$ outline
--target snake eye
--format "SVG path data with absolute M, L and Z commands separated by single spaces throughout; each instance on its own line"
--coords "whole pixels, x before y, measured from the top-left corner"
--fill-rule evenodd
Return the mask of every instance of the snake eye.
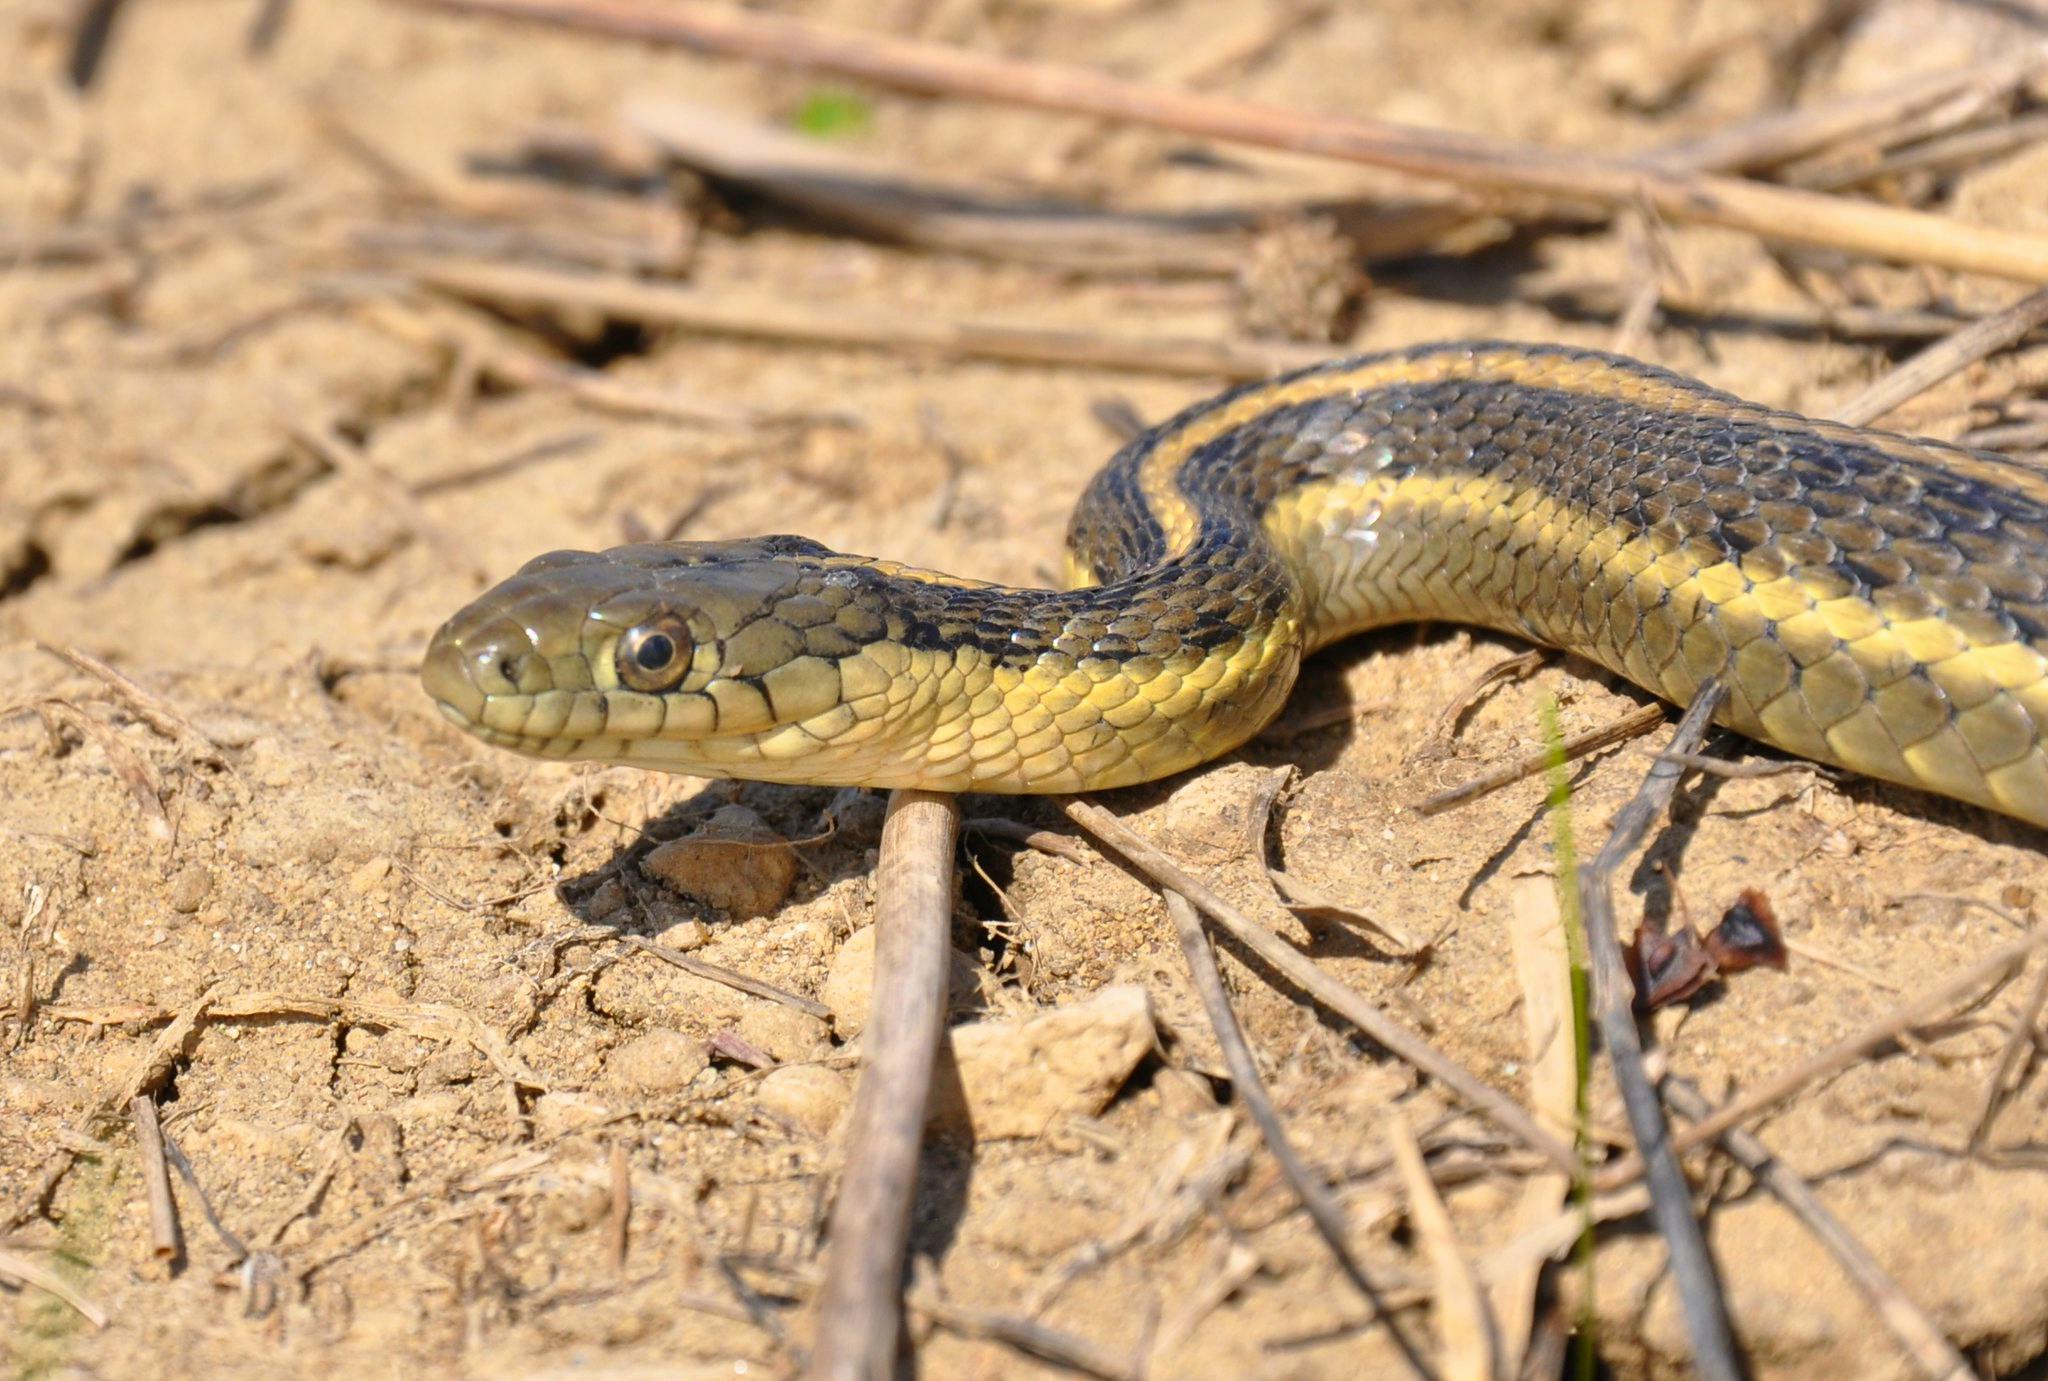
M 679 683 L 691 665 L 693 642 L 682 620 L 673 616 L 662 616 L 630 629 L 618 644 L 615 660 L 618 679 L 629 688 L 645 692 L 664 692 Z

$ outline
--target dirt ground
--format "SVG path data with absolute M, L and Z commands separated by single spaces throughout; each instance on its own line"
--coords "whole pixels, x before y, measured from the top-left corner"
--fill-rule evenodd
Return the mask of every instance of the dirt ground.
M 1225 381 L 644 329 L 578 312 L 493 313 L 424 291 L 396 265 L 430 249 L 663 276 L 780 301 L 1206 339 L 1250 329 L 1227 279 L 1080 272 L 867 242 L 671 184 L 538 177 L 519 156 L 540 131 L 606 133 L 628 95 L 681 95 L 995 189 L 1104 197 L 1119 208 L 1275 207 L 1398 190 L 1368 171 L 959 102 L 868 95 L 782 71 L 350 0 L 264 11 L 248 0 L 130 0 L 83 95 L 67 85 L 74 7 L 36 0 L 0 14 L 0 988 L 0 1258 L 48 1272 L 106 1314 L 102 1329 L 43 1289 L 0 1282 L 0 1360 L 16 1375 L 783 1375 L 805 1344 L 856 1048 L 842 947 L 872 916 L 878 799 L 523 761 L 470 742 L 441 721 L 413 674 L 427 636 L 482 585 L 544 549 L 783 531 L 984 579 L 1050 580 L 1071 500 L 1116 443 L 1095 406 L 1112 399 L 1155 421 Z M 1058 1371 L 961 1323 L 960 1310 L 1035 1316 L 1130 1373 L 1354 1377 L 1403 1367 L 1392 1330 L 1369 1322 L 1233 1102 L 1156 893 L 1119 863 L 970 838 L 955 931 L 957 1019 L 1018 1021 L 1126 984 L 1146 992 L 1157 1038 L 1108 1106 L 1047 1116 L 1030 1135 L 935 1134 L 913 1231 L 921 1374 L 949 1378 Z M 1208 772 L 1102 798 L 1323 964 L 1504 1092 L 1527 1096 L 1522 992 L 1507 929 L 1518 885 L 1555 867 L 1539 781 L 1427 818 L 1415 802 L 1538 746 L 1546 698 L 1569 735 L 1633 711 L 1643 697 L 1569 661 L 1496 691 L 1446 735 L 1437 719 L 1514 642 L 1438 626 L 1361 638 L 1313 664 L 1287 713 L 1351 721 L 1267 736 Z M 1272 38 L 1198 78 L 1215 91 L 1578 148 L 1633 150 L 2015 48 L 2048 27 L 2028 6 L 1955 0 L 1296 4 Z M 1686 785 L 1668 831 L 1621 891 L 1625 931 L 1651 906 L 1711 924 L 1746 886 L 1764 890 L 1801 952 L 1786 973 L 1743 973 L 1657 1023 L 1670 1061 L 1718 1099 L 1850 1034 L 2010 937 L 2048 881 L 2038 831 L 1896 788 L 1796 774 Z M 1976 1146 L 1971 1141 L 2027 980 L 1809 1087 L 1757 1129 L 1984 1373 L 2036 1368 L 2048 1345 L 2048 1096 L 2028 1078 Z M 1388 1155 L 1390 1114 L 1419 1134 L 1460 1240 L 1477 1258 L 1514 1235 L 1533 1162 L 1442 1092 L 1227 951 L 1225 977 L 1299 1148 L 1333 1183 L 1407 1342 L 1432 1356 L 1431 1270 Z M 1635 352 L 1768 403 L 1826 412 L 1905 347 L 1775 331 L 1743 319 L 1827 292 L 1888 309 L 2003 303 L 2010 285 L 1768 253 L 1743 234 L 1660 226 L 1664 280 L 1728 316 L 1660 319 Z M 1743 1173 L 1696 1161 L 1735 1325 L 1760 1375 L 1908 1376 L 1903 1351 L 1829 1255 Z M 1345 350 L 1482 335 L 1610 345 L 1613 315 L 1557 308 L 1558 285 L 1628 290 L 1643 256 L 1605 227 L 1380 265 Z M 1199 36 L 1243 22 L 1241 0 L 819 0 L 797 13 L 1169 76 Z M 790 892 L 743 918 L 644 881 L 628 848 L 689 833 L 735 802 L 797 845 Z M 1674 1373 L 1688 1354 L 1659 1244 L 1639 1216 L 1602 1227 L 1592 1283 L 1601 1357 L 1620 1375 Z M 2048 231 L 2048 145 L 1988 157 L 1942 185 L 1938 205 L 1979 223 Z M 1270 860 L 1326 895 L 1433 942 L 1418 960 L 1357 925 L 1289 915 L 1243 847 L 1246 801 L 1287 765 Z M 147 1089 L 237 1251 L 178 1183 L 183 1249 L 157 1251 L 127 1095 Z M 1895 421 L 1950 436 L 2048 375 L 2022 350 L 1923 396 Z M 493 342 L 731 415 L 660 416 L 488 367 Z M 1575 768 L 1572 821 L 1599 838 L 1647 764 L 1639 742 Z M 829 1019 L 661 964 L 633 935 L 824 1003 Z M 1047 804 L 987 799 L 968 810 L 1071 830 Z M 37 644 L 98 656 L 144 689 L 135 698 Z M 1556 1269 L 1543 1312 L 1568 1321 L 1585 1279 Z M 1623 1125 L 1603 1083 L 1594 1124 Z M 807 1072 L 763 1076 L 754 1051 Z

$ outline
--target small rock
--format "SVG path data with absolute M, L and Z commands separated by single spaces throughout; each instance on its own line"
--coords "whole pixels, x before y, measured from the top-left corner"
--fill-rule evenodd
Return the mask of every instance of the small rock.
M 563 1185 L 553 1192 L 542 1196 L 542 1216 L 549 1226 L 560 1232 L 572 1233 L 583 1231 L 609 1218 L 612 1196 L 603 1186 L 588 1183 Z
M 682 921 L 670 926 L 656 937 L 658 943 L 679 951 L 689 951 L 700 947 L 709 940 L 709 929 L 702 921 L 692 919 Z
M 189 915 L 199 910 L 211 892 L 212 882 L 211 874 L 204 868 L 197 865 L 189 865 L 179 871 L 173 880 L 170 889 L 169 904 L 174 911 Z
M 736 1026 L 737 1035 L 782 1064 L 815 1059 L 829 1052 L 830 1042 L 825 1022 L 807 1013 L 777 1004 L 755 1006 L 742 1015 Z
M 532 1119 L 535 1136 L 544 1140 L 560 1136 L 601 1121 L 610 1116 L 611 1109 L 590 1095 L 575 1092 L 553 1091 L 541 1095 L 532 1104 Z
M 1139 1061 L 1157 1045 L 1149 994 L 1137 985 L 1107 987 L 1094 997 L 1020 1022 L 993 1022 L 954 1028 L 950 1038 L 959 1081 L 940 1080 L 932 1116 L 944 1125 L 967 1126 L 976 1138 L 1038 1137 L 1060 1116 L 1097 1114 L 1119 1090 Z
M 677 892 L 739 919 L 757 917 L 773 911 L 789 895 L 797 873 L 797 860 L 787 841 L 746 806 L 730 805 L 722 808 L 689 837 L 660 844 L 641 861 L 642 872 Z
M 832 1010 L 834 1031 L 843 1040 L 857 1036 L 865 1025 L 870 1008 L 876 937 L 873 925 L 853 932 L 834 955 L 818 999 Z
M 394 869 L 390 859 L 379 855 L 363 863 L 350 876 L 349 887 L 355 894 L 366 896 L 383 888 Z
M 851 1101 L 851 1087 L 843 1075 L 822 1065 L 801 1064 L 778 1067 L 761 1078 L 756 1088 L 756 1103 L 765 1111 L 779 1116 L 820 1137 L 828 1135 Z
M 1207 1078 L 1192 1070 L 1180 1068 L 1167 1068 L 1158 1071 L 1151 1082 L 1163 1110 L 1169 1115 L 1179 1117 L 1214 1112 L 1218 1106 L 1213 1087 Z
M 609 1081 L 626 1089 L 654 1093 L 676 1092 L 692 1082 L 709 1064 L 709 1054 L 705 1043 L 678 1031 L 658 1029 L 643 1033 L 612 1050 L 605 1061 L 605 1072 Z

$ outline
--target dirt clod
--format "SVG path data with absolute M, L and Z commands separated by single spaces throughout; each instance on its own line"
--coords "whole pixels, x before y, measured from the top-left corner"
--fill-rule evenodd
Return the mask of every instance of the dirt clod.
M 641 862 L 641 871 L 680 894 L 726 913 L 736 921 L 768 914 L 788 896 L 797 874 L 797 861 L 787 841 L 751 809 L 738 804 L 722 807 L 700 828 L 687 837 L 658 844 Z

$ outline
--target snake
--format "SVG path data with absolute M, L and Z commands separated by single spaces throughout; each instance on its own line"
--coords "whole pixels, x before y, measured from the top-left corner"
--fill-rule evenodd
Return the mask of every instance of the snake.
M 768 782 L 1005 793 L 1078 793 L 1156 780 L 1233 751 L 1275 718 L 1310 653 L 1363 630 L 1404 622 L 1445 621 L 1494 630 L 1577 656 L 1681 707 L 1711 681 L 1727 688 L 1716 722 L 1782 752 L 2048 826 L 2048 473 L 1993 453 L 1773 410 L 1647 363 L 1587 349 L 1497 342 L 1453 342 L 1339 359 L 1223 392 L 1130 440 L 1088 484 L 1069 523 L 1065 588 L 1016 588 L 836 551 L 800 536 L 650 543 L 541 555 L 448 620 L 427 645 L 422 682 L 447 719 L 490 744 L 532 755 Z

